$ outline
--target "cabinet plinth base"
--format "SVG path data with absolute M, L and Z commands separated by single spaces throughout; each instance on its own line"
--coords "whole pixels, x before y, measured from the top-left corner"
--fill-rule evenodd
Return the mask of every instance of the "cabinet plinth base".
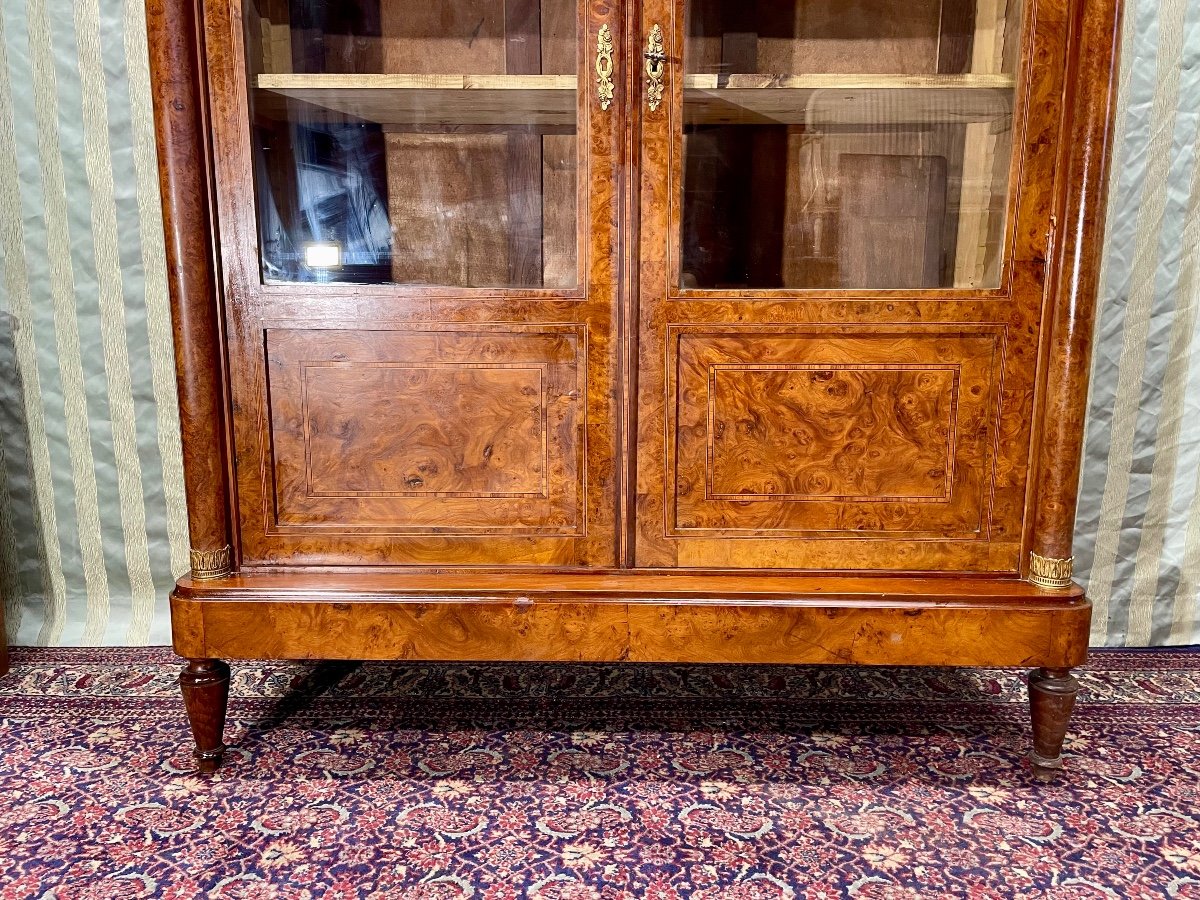
M 1085 661 L 1091 606 L 1079 588 L 1048 592 L 1017 579 L 629 573 L 617 574 L 327 574 L 294 572 L 242 575 L 205 581 L 181 580 L 171 598 L 175 651 L 188 658 L 437 660 L 442 661 L 591 661 L 969 666 L 1014 665 L 1067 669 Z
M 171 597 L 175 650 L 192 660 L 181 679 L 191 714 L 201 771 L 213 771 L 221 757 L 220 729 L 229 674 L 221 659 L 341 659 L 364 660 L 640 662 L 961 666 L 1038 665 L 1030 680 L 1033 711 L 1035 775 L 1044 779 L 1061 766 L 1060 752 L 1074 698 L 1069 669 L 1085 661 L 1092 607 L 1079 587 L 1048 592 L 1017 579 L 665 574 L 330 574 L 290 572 L 180 581 Z

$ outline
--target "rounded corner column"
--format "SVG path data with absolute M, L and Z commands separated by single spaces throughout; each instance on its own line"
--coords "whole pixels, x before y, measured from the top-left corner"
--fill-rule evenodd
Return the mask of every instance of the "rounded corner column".
M 146 0 L 147 24 L 167 264 L 167 277 L 172 315 L 184 472 L 189 523 L 191 575 L 196 579 L 218 578 L 232 573 L 234 564 L 225 420 L 225 386 L 219 287 L 209 181 L 208 122 L 201 33 L 201 14 L 198 0 Z
M 1114 44 L 1119 44 L 1122 12 L 1120 0 L 1078 0 L 1066 105 L 1068 112 L 1057 168 L 1057 213 L 1052 223 L 1052 243 L 1047 268 L 1044 338 L 1045 370 L 1033 524 L 1028 555 L 1022 566 L 1030 582 L 1046 589 L 1069 589 L 1073 573 L 1073 536 L 1084 434 L 1092 347 L 1106 213 L 1110 150 L 1118 71 Z

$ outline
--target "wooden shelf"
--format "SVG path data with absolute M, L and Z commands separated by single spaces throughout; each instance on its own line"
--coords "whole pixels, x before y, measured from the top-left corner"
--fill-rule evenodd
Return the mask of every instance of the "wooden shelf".
M 695 124 L 779 124 L 825 126 L 885 124 L 946 124 L 988 122 L 1002 125 L 1011 120 L 1015 79 L 1008 75 L 855 75 L 833 74 L 788 75 L 748 74 L 720 75 L 687 75 L 684 80 L 685 121 Z
M 558 126 L 575 124 L 577 77 L 568 75 L 259 75 L 257 85 L 263 91 L 376 123 L 387 125 L 507 125 Z
M 695 124 L 780 124 L 826 126 L 877 124 L 951 124 L 988 122 L 1003 127 L 1012 117 L 1014 77 L 1005 75 L 832 75 L 704 74 L 684 76 L 685 120 Z M 513 125 L 536 126 L 574 126 L 577 113 L 577 77 L 556 75 L 394 75 L 260 75 L 256 85 L 264 92 L 379 124 L 402 126 Z

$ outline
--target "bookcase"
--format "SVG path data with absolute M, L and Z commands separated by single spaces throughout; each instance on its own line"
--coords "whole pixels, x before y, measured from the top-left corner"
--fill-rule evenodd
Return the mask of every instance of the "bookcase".
M 193 555 L 171 601 L 176 650 L 188 661 L 181 678 L 203 771 L 219 764 L 230 658 L 305 658 L 1032 666 L 1033 773 L 1056 773 L 1088 638 L 1090 603 L 1071 579 L 1071 543 L 1103 216 L 1120 4 L 1111 0 L 618 0 L 150 0 L 148 7 Z

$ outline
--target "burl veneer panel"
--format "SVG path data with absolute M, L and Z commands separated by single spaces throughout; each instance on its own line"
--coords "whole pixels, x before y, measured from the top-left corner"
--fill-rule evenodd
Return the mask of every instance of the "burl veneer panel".
M 210 582 L 181 581 L 171 599 L 175 651 L 192 658 L 312 657 L 360 659 L 815 663 L 959 665 L 1078 665 L 1085 658 L 1090 606 L 1077 587 L 1056 594 L 1014 579 L 869 578 L 739 575 L 574 574 L 570 575 L 441 573 L 434 575 L 327 575 L 317 584 L 306 575 L 237 576 Z
M 461 368 L 433 363 L 424 364 L 332 362 L 301 365 L 308 493 L 312 496 L 431 496 L 493 498 L 512 496 L 545 497 L 547 465 L 545 367 L 530 365 L 473 365 Z
M 717 365 L 709 367 L 709 441 L 708 498 L 731 500 L 819 500 L 840 499 L 944 501 L 950 498 L 959 368 L 951 365 L 918 367 L 846 365 Z
M 763 327 L 711 330 L 679 327 L 671 332 L 675 358 L 673 471 L 675 534 L 752 531 L 758 535 L 843 534 L 975 538 L 986 520 L 1001 344 L 998 331 L 908 331 L 834 336 L 810 330 Z
M 446 326 L 401 330 L 270 329 L 267 333 L 275 519 L 277 527 L 329 527 L 378 528 L 407 533 L 455 533 L 477 529 L 535 534 L 572 534 L 582 527 L 584 329 L 574 326 Z

